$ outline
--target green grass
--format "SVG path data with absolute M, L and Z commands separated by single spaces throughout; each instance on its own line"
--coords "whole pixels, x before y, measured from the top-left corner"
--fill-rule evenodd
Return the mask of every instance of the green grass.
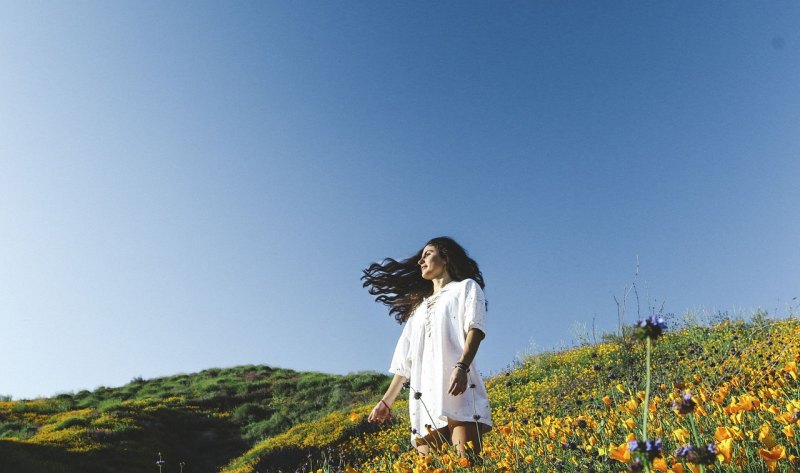
M 262 366 L 249 365 L 226 369 L 214 368 L 190 375 L 184 374 L 147 380 L 135 379 L 125 386 L 115 388 L 101 387 L 93 391 L 61 394 L 52 398 L 0 403 L 0 462 L 0 471 L 101 471 L 128 472 L 153 470 L 159 451 L 173 467 L 183 460 L 192 465 L 192 471 L 214 471 L 258 442 L 281 433 L 299 423 L 312 421 L 332 412 L 362 404 L 388 386 L 389 377 L 376 373 L 359 373 L 341 376 L 310 372 L 305 373 Z

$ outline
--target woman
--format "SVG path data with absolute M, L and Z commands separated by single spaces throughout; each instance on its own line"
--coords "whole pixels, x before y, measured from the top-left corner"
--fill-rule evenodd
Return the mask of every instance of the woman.
M 416 255 L 402 261 L 387 259 L 382 264 L 374 263 L 364 271 L 363 284 L 376 299 L 390 307 L 390 314 L 405 325 L 396 347 L 389 371 L 396 374 L 385 394 L 369 415 L 369 422 L 382 422 L 391 417 L 391 406 L 404 385 L 409 387 L 409 409 L 411 424 L 411 441 L 421 455 L 428 454 L 431 447 L 438 448 L 444 443 L 455 445 L 460 456 L 465 457 L 470 446 L 475 455 L 481 452 L 481 435 L 493 429 L 487 392 L 473 359 L 485 334 L 486 305 L 483 292 L 484 282 L 477 264 L 458 243 L 447 237 L 432 238 Z

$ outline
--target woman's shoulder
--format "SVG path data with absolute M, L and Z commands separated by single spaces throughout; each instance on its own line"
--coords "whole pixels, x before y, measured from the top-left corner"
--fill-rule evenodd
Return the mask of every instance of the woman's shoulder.
M 478 291 L 483 293 L 483 290 L 479 284 L 475 280 L 470 278 L 466 278 L 458 282 L 459 292 L 463 294 L 466 294 Z
M 476 281 L 474 279 L 470 278 L 466 278 L 458 282 L 458 284 L 465 288 L 469 288 L 473 286 L 477 286 L 480 287 Z

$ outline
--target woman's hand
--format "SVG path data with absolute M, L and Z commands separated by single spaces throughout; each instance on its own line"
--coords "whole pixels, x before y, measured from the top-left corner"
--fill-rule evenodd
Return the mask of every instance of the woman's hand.
M 379 401 L 368 416 L 368 422 L 372 423 L 377 422 L 383 422 L 391 419 L 391 410 L 383 401 Z
M 454 396 L 460 395 L 466 391 L 468 380 L 467 372 L 465 370 L 455 367 L 451 374 L 450 381 L 450 385 L 448 393 Z

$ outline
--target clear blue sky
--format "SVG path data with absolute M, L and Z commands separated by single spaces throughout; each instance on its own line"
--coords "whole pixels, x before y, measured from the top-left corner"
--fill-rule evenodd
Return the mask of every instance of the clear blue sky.
M 431 237 L 448 234 L 462 243 L 483 268 L 489 302 L 488 335 L 477 356 L 484 374 L 499 372 L 521 353 L 573 344 L 578 324 L 613 331 L 617 318 L 614 300 L 632 280 L 638 254 L 642 305 L 665 303 L 666 312 L 764 309 L 785 314 L 800 292 L 800 5 L 795 0 L 760 2 L 535 1 L 531 2 L 2 2 L 0 17 L 0 393 L 22 398 L 124 384 L 136 376 L 153 377 L 247 363 L 344 374 L 365 369 L 386 372 L 400 328 L 360 285 L 361 270 L 373 261 L 410 256 Z

